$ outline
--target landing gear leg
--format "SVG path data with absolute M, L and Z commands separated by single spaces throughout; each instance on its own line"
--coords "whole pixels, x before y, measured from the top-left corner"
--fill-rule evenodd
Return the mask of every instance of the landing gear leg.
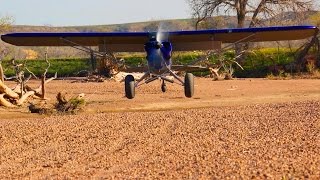
M 161 88 L 162 92 L 166 92 L 167 88 L 165 83 L 163 79 L 162 82 Z
M 125 78 L 125 94 L 128 99 L 133 99 L 135 96 L 135 84 L 134 77 L 131 75 L 127 75 Z
M 194 78 L 193 74 L 189 73 L 188 72 L 185 76 L 185 81 L 184 85 L 185 95 L 186 97 L 191 98 L 193 96 L 194 92 Z

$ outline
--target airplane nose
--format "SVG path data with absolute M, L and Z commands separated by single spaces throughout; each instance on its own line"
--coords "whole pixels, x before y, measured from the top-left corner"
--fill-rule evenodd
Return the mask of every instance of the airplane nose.
M 162 46 L 163 45 L 159 42 L 157 42 L 155 46 L 157 48 L 155 49 L 160 49 Z

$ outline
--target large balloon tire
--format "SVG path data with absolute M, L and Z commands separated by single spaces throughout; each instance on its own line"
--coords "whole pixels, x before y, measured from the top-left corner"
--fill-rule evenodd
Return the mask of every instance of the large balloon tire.
M 133 99 L 135 96 L 135 84 L 134 77 L 131 75 L 127 75 L 125 78 L 125 94 L 128 99 Z
M 184 86 L 185 94 L 186 97 L 191 98 L 193 96 L 194 92 L 194 77 L 192 73 L 187 73 L 185 76 L 185 82 Z

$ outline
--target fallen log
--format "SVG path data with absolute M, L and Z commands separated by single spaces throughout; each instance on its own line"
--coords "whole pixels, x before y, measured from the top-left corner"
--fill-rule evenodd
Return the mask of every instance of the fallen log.
M 25 93 L 24 93 L 21 98 L 17 101 L 17 105 L 19 106 L 23 104 L 27 98 L 35 94 L 35 91 L 29 91 Z
M 7 94 L 0 94 L 0 105 L 1 105 L 5 107 L 10 107 L 8 108 L 17 107 L 10 102 L 8 101 L 3 97 Z
M 20 106 L 31 96 L 35 96 L 40 97 L 44 96 L 41 93 L 43 86 L 48 83 L 55 79 L 57 77 L 55 74 L 55 77 L 50 78 L 43 82 L 38 88 L 34 89 L 26 85 L 25 85 L 24 89 L 28 91 L 24 93 L 23 93 L 19 99 L 19 94 L 15 92 L 9 88 L 1 81 L 0 82 L 0 93 L 5 93 L 0 97 L 1 105 L 8 107 L 15 107 L 15 105 L 14 105 L 4 98 L 4 96 L 15 99 L 16 100 L 15 104 L 19 106 Z M 15 91 L 21 90 L 20 86 L 16 86 Z
M 0 93 L 3 93 L 10 98 L 17 99 L 19 98 L 19 94 L 18 94 L 12 90 L 3 83 L 4 82 L 0 80 Z

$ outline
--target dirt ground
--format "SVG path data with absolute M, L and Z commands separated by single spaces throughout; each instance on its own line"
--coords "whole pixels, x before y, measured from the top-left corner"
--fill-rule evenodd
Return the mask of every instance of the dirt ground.
M 218 82 L 203 78 L 196 78 L 195 96 L 189 99 L 184 97 L 183 88 L 176 84 L 168 84 L 168 92 L 162 94 L 159 81 L 137 88 L 135 99 L 129 100 L 124 97 L 124 88 L 122 83 L 110 81 L 99 83 L 85 83 L 66 81 L 53 81 L 47 85 L 47 97 L 51 99 L 48 103 L 54 103 L 56 94 L 62 90 L 67 90 L 71 96 L 85 92 L 87 104 L 83 112 L 77 115 L 51 116 L 29 114 L 26 108 L 12 109 L 0 108 L 0 179 L 24 178 L 33 179 L 52 179 L 122 178 L 201 179 L 253 179 L 288 179 L 295 178 L 320 179 L 320 80 L 282 80 L 242 79 Z M 40 83 L 32 80 L 31 85 L 35 87 Z

